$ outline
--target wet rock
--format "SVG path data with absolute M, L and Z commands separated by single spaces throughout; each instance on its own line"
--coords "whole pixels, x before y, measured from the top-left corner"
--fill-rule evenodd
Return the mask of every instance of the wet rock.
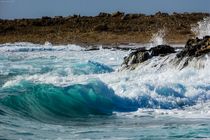
M 189 39 L 186 44 L 183 50 L 179 53 L 177 55 L 178 58 L 187 57 L 197 57 L 205 54 L 209 52 L 210 52 L 210 36 L 206 36 L 201 39 L 197 38 L 193 39 Z
M 196 56 L 200 56 L 206 54 L 210 52 L 210 44 L 209 46 L 205 46 L 207 47 L 201 49 L 196 52 Z
M 175 49 L 173 47 L 166 45 L 159 45 L 155 47 L 154 47 L 149 50 L 151 52 L 151 56 L 153 56 L 166 55 L 171 53 L 175 53 Z
M 134 51 L 136 52 L 131 52 L 133 53 L 129 54 L 129 56 L 124 58 L 123 66 L 124 65 L 129 66 L 134 64 L 141 63 L 149 59 L 150 57 L 149 52 L 147 51 Z
M 163 56 L 173 53 L 175 53 L 175 49 L 173 47 L 166 45 L 159 45 L 157 46 L 152 48 L 148 50 L 144 49 L 140 49 L 133 52 L 129 54 L 129 56 L 124 58 L 124 61 L 122 65 L 128 68 L 133 65 L 136 64 L 138 64 L 148 60 L 149 59 L 150 59 L 155 56 Z

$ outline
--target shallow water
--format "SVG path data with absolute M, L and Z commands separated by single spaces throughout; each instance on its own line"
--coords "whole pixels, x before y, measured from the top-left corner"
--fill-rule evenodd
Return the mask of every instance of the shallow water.
M 175 54 L 164 57 L 157 57 L 144 63 L 136 69 L 132 71 L 127 70 L 119 71 L 122 62 L 124 57 L 129 54 L 129 51 L 111 50 L 85 51 L 77 45 L 53 46 L 49 44 L 43 45 L 38 45 L 26 43 L 17 43 L 15 44 L 5 44 L 0 46 L 0 134 L 0 139 L 106 139 L 176 139 L 180 138 L 185 139 L 201 139 L 210 138 L 210 101 L 210 75 L 209 70 L 210 66 L 208 54 L 201 60 L 192 60 L 186 68 L 180 70 L 182 63 L 176 65 L 174 61 Z

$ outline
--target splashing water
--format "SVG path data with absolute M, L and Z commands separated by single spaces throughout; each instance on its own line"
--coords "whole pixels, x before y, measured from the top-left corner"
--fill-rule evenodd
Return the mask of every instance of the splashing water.
M 165 44 L 166 42 L 164 38 L 165 36 L 165 31 L 163 28 L 161 31 L 160 29 L 157 33 L 153 34 L 152 39 L 149 41 L 151 42 L 150 46 L 153 47 L 159 45 Z
M 192 30 L 195 34 L 197 37 L 202 38 L 204 36 L 210 35 L 210 17 L 205 18 L 203 19 L 205 20 L 198 22 L 197 26 L 193 27 Z

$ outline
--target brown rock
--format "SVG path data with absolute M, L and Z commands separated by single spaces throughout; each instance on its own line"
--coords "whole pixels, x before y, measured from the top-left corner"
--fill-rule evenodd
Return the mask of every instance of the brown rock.
M 202 56 L 200 55 L 206 54 L 210 52 L 210 45 L 204 48 L 199 49 L 201 50 L 196 51 L 195 55 L 198 56 Z
M 207 53 L 210 51 L 209 45 L 210 43 L 210 36 L 206 36 L 204 37 L 203 38 L 203 39 L 196 38 L 194 39 L 189 39 L 186 44 L 184 49 L 179 53 L 177 55 L 178 58 L 190 56 L 191 57 L 197 57 Z
M 19 41 L 22 42 L 43 43 L 47 41 L 51 42 L 53 44 L 79 44 L 83 43 L 92 44 L 111 44 L 134 43 L 148 43 L 152 37 L 153 33 L 157 32 L 157 28 L 165 28 L 166 32 L 166 41 L 169 43 L 185 43 L 189 37 L 195 36 L 191 32 L 191 25 L 197 24 L 197 22 L 210 15 L 207 13 L 178 13 L 171 15 L 167 15 L 163 13 L 159 13 L 155 15 L 133 14 L 125 14 L 121 12 L 117 12 L 112 15 L 108 13 L 102 13 L 95 17 L 89 16 L 83 16 L 77 15 L 65 17 L 47 17 L 32 19 L 0 20 L 0 44 L 10 42 L 15 42 Z

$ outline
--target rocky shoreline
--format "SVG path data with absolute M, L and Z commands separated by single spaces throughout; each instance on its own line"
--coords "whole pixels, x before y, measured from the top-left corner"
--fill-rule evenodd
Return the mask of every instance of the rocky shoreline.
M 210 15 L 209 13 L 175 13 L 171 14 L 163 13 L 159 12 L 153 15 L 137 14 L 126 14 L 122 12 L 117 12 L 115 13 L 101 13 L 97 16 L 93 17 L 89 16 L 90 17 L 85 16 L 75 15 L 67 17 L 63 17 L 59 16 L 55 17 L 44 17 L 36 19 L 22 19 L 6 20 L 0 19 L 0 44 L 6 43 L 23 42 L 29 42 L 42 44 L 47 41 L 53 44 L 78 44 L 83 46 L 96 45 L 100 45 L 98 44 L 117 46 L 120 44 L 139 43 L 147 43 L 151 40 L 152 35 L 160 30 L 164 29 L 165 33 L 165 38 L 168 43 L 182 43 L 186 42 L 188 38 L 192 38 L 196 35 L 191 31 L 191 27 L 197 25 L 197 22 Z

